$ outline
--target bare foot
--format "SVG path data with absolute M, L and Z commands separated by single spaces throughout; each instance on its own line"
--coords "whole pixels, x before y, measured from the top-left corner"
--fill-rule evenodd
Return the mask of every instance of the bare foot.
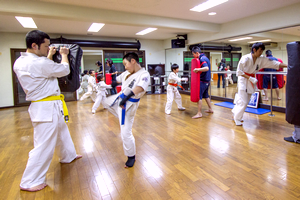
M 20 189 L 24 191 L 34 192 L 37 191 L 41 190 L 47 186 L 47 184 L 45 183 L 43 183 L 41 184 L 31 188 L 24 188 L 20 186 Z
M 281 100 L 281 98 L 279 97 L 277 97 L 277 100 Z
M 264 98 L 261 100 L 265 101 L 268 101 L 268 98 Z
M 204 112 L 209 113 L 213 113 L 213 110 L 207 110 Z
M 195 119 L 203 117 L 202 116 L 202 114 L 198 114 L 198 112 L 196 115 L 191 118 Z
M 61 162 L 59 163 L 66 164 L 67 164 L 72 162 L 78 159 L 82 158 L 82 155 L 78 155 L 78 153 L 75 158 L 76 159 L 74 159 L 70 162 Z

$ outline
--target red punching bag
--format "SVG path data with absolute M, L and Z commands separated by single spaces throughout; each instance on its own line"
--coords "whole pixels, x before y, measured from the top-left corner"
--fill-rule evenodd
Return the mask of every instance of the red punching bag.
M 198 102 L 200 99 L 200 76 L 201 72 L 196 73 L 192 71 L 196 68 L 200 68 L 200 60 L 197 58 L 193 58 L 191 61 L 191 87 L 190 98 L 192 102 Z
M 110 73 L 106 73 L 105 76 L 105 80 L 107 85 L 111 85 L 112 81 L 112 77 Z

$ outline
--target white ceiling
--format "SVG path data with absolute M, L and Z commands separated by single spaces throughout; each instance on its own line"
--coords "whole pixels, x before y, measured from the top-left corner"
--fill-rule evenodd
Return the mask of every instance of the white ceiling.
M 49 34 L 88 35 L 87 30 L 93 21 L 107 24 L 97 33 L 92 33 L 95 36 L 142 39 L 158 39 L 162 40 L 166 39 L 173 38 L 178 34 L 185 34 L 193 32 L 216 32 L 216 26 L 229 22 L 287 6 L 300 2 L 300 0 L 231 0 L 214 8 L 199 13 L 190 11 L 189 9 L 207 0 L 63 0 L 0 0 L 0 32 L 10 32 L 25 33 L 32 29 L 24 29 L 13 16 L 32 16 L 39 29 Z M 135 33 L 149 27 L 156 27 L 158 30 L 143 36 L 136 36 Z M 298 28 L 295 29 L 291 28 L 284 33 L 293 34 L 298 34 Z M 209 16 L 208 12 L 217 12 L 216 16 Z

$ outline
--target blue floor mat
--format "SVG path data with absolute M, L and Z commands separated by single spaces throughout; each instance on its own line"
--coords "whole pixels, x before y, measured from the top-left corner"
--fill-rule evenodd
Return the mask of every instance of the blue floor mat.
M 246 112 L 255 114 L 260 115 L 270 112 L 270 110 L 261 108 L 251 108 L 247 107 L 245 111 Z M 231 108 L 231 110 L 234 106 L 234 104 L 230 102 L 223 102 L 214 104 L 215 105 L 224 107 L 229 108 Z

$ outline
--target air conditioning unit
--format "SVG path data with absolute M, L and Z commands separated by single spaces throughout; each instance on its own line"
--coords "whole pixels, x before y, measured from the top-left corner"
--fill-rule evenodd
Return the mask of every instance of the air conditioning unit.
M 268 42 L 263 44 L 266 46 L 264 47 L 269 48 L 274 48 L 278 46 L 278 43 L 274 42 Z
M 278 46 L 278 43 L 274 42 L 264 42 L 266 43 L 262 43 L 264 44 L 266 49 L 269 48 L 274 48 Z M 251 48 L 253 44 L 249 44 L 250 49 Z

